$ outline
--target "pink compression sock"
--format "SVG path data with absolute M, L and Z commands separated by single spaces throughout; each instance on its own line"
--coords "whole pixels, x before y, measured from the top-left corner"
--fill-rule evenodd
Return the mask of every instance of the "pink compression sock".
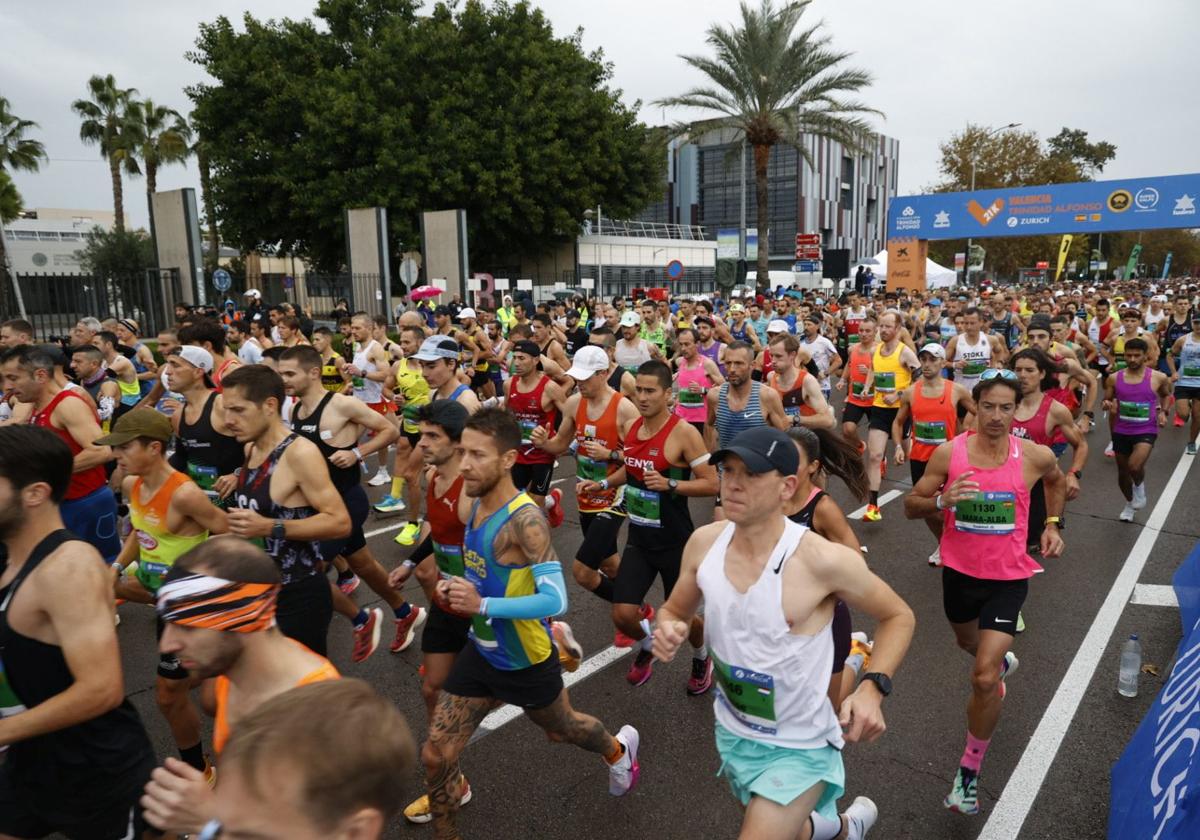
M 990 743 L 990 739 L 986 740 L 977 738 L 968 731 L 965 750 L 960 761 L 960 766 L 970 769 L 978 773 L 985 754 Z

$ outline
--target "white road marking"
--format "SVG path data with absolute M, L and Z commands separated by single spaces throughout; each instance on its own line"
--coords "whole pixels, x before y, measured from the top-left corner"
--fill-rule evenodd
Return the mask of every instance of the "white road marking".
M 1173 585 L 1136 584 L 1129 604 L 1178 608 L 1179 604 Z
M 372 530 L 364 533 L 364 537 L 368 538 L 398 530 L 404 527 L 408 524 L 408 520 L 403 519 L 395 524 Z
M 1126 605 L 1191 467 L 1197 460 L 1191 456 L 1182 455 L 1134 546 L 1128 556 L 1029 742 L 977 840 L 1010 840 L 1021 835 L 1022 826 L 1039 792 Z
M 882 507 L 890 502 L 903 495 L 905 491 L 894 489 L 885 493 L 879 497 L 879 507 Z M 847 518 L 850 520 L 860 520 L 866 512 L 867 506 L 865 505 L 849 514 Z
M 569 688 L 610 665 L 633 651 L 635 648 L 619 648 L 611 646 L 592 657 L 585 659 L 574 673 L 563 672 L 563 680 L 565 687 Z M 506 705 L 490 713 L 481 724 L 479 729 L 472 738 L 472 742 L 488 735 L 523 715 L 523 710 L 517 706 Z

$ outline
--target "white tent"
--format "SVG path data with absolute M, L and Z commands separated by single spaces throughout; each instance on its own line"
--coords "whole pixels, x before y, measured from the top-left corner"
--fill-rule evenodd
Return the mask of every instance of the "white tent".
M 931 259 L 926 260 L 926 281 L 928 289 L 945 288 L 957 285 L 958 279 L 955 271 L 937 264 Z M 888 254 L 886 249 L 874 256 L 874 264 L 870 265 L 877 278 L 886 278 L 887 270 Z

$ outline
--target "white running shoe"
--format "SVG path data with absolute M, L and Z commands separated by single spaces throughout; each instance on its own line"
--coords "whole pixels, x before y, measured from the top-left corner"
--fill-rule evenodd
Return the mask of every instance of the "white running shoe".
M 1125 522 L 1133 522 L 1135 515 L 1135 509 L 1131 503 L 1127 503 L 1119 516 L 1119 520 Z
M 610 795 L 621 796 L 627 793 L 636 785 L 640 772 L 640 767 L 637 758 L 640 736 L 637 729 L 629 725 L 624 725 L 619 731 L 615 737 L 625 748 L 625 752 L 615 764 L 609 766 L 610 781 L 609 788 Z
M 1131 506 L 1136 510 L 1143 509 L 1147 503 L 1146 490 L 1143 482 L 1143 484 L 1133 486 Z
M 369 486 L 377 487 L 388 483 L 391 481 L 391 477 L 386 467 L 385 466 L 381 466 L 375 475 L 367 482 Z
M 864 796 L 860 796 L 855 798 L 843 814 L 847 819 L 847 840 L 861 840 L 877 821 L 878 815 L 878 808 L 872 800 Z
M 1110 442 L 1106 447 L 1104 451 L 1105 457 L 1111 458 L 1115 458 L 1115 453 L 1113 448 L 1113 444 Z
M 936 549 L 928 556 L 928 564 L 932 567 L 938 567 L 942 565 L 942 560 L 940 552 L 940 543 Z

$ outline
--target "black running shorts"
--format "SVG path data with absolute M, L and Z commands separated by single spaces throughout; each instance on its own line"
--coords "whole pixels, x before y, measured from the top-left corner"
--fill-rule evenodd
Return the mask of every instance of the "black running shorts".
M 1157 434 L 1149 434 L 1129 435 L 1117 433 L 1112 433 L 1112 442 L 1114 453 L 1126 456 L 1131 455 L 1138 444 L 1149 444 L 1152 448 L 1155 443 L 1157 438 Z
M 849 402 L 845 402 L 843 410 L 842 422 L 857 424 L 864 418 L 869 419 L 873 408 L 869 406 L 862 406 Z
M 594 570 L 598 570 L 604 560 L 618 553 L 617 538 L 620 528 L 626 517 L 612 508 L 604 511 L 579 513 L 581 527 L 584 537 L 577 551 L 575 559 Z
M 468 643 L 457 656 L 443 688 L 443 692 L 460 697 L 493 699 L 529 710 L 546 708 L 557 700 L 564 688 L 557 648 L 552 646 L 550 655 L 541 663 L 517 670 L 501 670 L 490 664 L 479 652 L 474 643 Z
M 513 465 L 511 471 L 513 482 L 518 490 L 522 490 L 537 496 L 547 496 L 550 491 L 554 464 L 524 464 L 518 463 Z
M 877 406 L 873 406 L 870 411 L 869 420 L 869 429 L 884 431 L 891 435 L 893 423 L 899 411 L 899 408 L 886 408 Z
M 640 605 L 644 603 L 656 577 L 661 576 L 665 600 L 669 597 L 679 577 L 684 546 L 682 542 L 677 548 L 648 549 L 627 544 L 622 555 L 620 566 L 614 585 L 614 603 Z
M 181 664 L 174 654 L 160 654 L 157 669 L 158 676 L 169 680 L 187 680 L 191 675 Z M 164 630 L 164 623 L 162 619 L 156 616 L 156 639 L 160 641 Z
M 468 634 L 471 624 L 471 619 L 457 616 L 447 612 L 435 604 L 428 606 L 428 615 L 424 626 L 421 644 L 422 653 L 439 654 L 459 654 L 468 643 Z
M 979 630 L 993 630 L 1015 635 L 1017 618 L 1028 592 L 1028 579 L 1010 580 L 990 580 L 974 578 L 944 566 L 942 579 L 943 587 L 943 604 L 946 617 L 952 624 L 960 624 L 978 620 Z

